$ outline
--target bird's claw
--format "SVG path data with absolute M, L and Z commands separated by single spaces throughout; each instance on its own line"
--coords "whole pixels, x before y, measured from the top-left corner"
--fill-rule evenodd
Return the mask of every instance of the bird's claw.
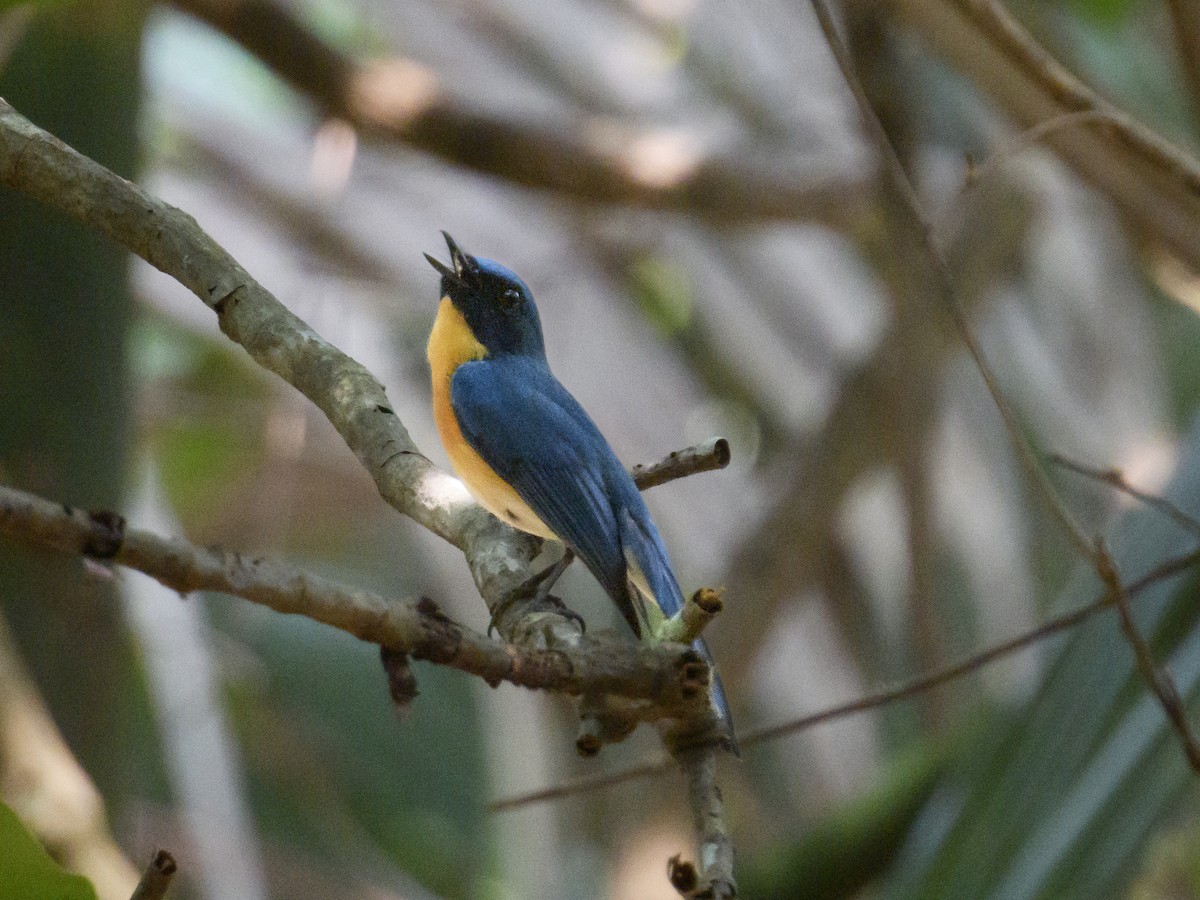
M 555 608 L 558 614 L 575 622 L 579 625 L 582 632 L 586 633 L 587 628 L 585 619 L 578 613 L 569 607 L 557 596 L 550 594 L 530 597 L 527 589 L 529 585 L 525 584 L 520 586 L 508 595 L 501 599 L 492 612 L 487 631 L 489 638 L 497 629 L 497 624 L 514 603 L 523 599 L 530 599 L 533 604 L 547 604 Z
M 557 596 L 548 594 L 543 600 L 554 606 L 560 615 L 575 622 L 579 625 L 582 632 L 586 633 L 587 627 L 586 622 L 580 614 L 569 607 Z
M 504 596 L 492 611 L 487 632 L 489 638 L 497 628 L 497 623 L 514 603 L 523 599 L 531 599 L 534 604 L 550 603 L 564 616 L 578 623 L 583 631 L 586 631 L 586 624 L 581 616 L 565 605 L 561 599 L 550 594 L 550 591 L 574 558 L 574 553 L 566 547 L 563 557 L 556 563 L 535 574 Z

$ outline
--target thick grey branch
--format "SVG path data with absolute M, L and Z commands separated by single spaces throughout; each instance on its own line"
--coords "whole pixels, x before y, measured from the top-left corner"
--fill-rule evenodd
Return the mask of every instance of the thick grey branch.
M 179 539 L 126 528 L 120 517 L 74 509 L 0 485 L 0 535 L 35 546 L 115 562 L 145 573 L 182 594 L 205 590 L 235 595 L 283 613 L 303 615 L 390 649 L 476 675 L 494 685 L 503 680 L 526 687 L 576 694 L 598 691 L 631 698 L 654 699 L 657 708 L 686 713 L 701 695 L 707 669 L 696 653 L 680 645 L 648 646 L 632 642 L 585 638 L 570 650 L 526 649 L 493 641 L 446 618 L 431 600 L 391 600 L 365 590 L 352 589 L 272 560 L 252 558 L 218 548 L 201 548 Z
M 505 526 L 473 502 L 459 483 L 422 455 L 391 408 L 380 384 L 366 369 L 320 337 L 257 282 L 185 212 L 171 206 L 77 152 L 29 122 L 0 99 L 0 184 L 21 190 L 69 214 L 121 244 L 182 283 L 217 313 L 221 331 L 244 347 L 257 362 L 297 388 L 323 411 L 376 482 L 381 495 L 390 505 L 463 550 L 478 586 L 490 608 L 525 578 L 540 543 Z

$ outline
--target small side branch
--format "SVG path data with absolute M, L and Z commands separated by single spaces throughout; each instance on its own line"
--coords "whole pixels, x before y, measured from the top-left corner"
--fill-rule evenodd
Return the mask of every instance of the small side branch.
M 1074 473 L 1094 479 L 1128 495 L 1158 511 L 1195 535 L 1200 536 L 1200 521 L 1184 512 L 1164 497 L 1150 494 L 1135 487 L 1128 482 L 1121 471 L 1115 468 L 1104 469 L 1087 466 L 1059 454 L 1051 454 L 1048 458 L 1050 462 Z
M 701 588 L 690 597 L 676 614 L 662 623 L 657 636 L 659 641 L 689 644 L 698 638 L 715 616 L 722 611 L 723 607 L 720 591 L 712 588 Z
M 131 900 L 162 900 L 165 896 L 166 892 L 177 869 L 176 861 L 167 850 L 158 850 L 149 864 L 131 897 Z
M 639 490 L 644 491 L 682 477 L 725 468 L 731 460 L 731 451 L 728 441 L 720 436 L 683 450 L 673 452 L 657 463 L 648 466 L 638 465 L 633 467 L 631 474 Z
M 1162 706 L 1171 725 L 1182 743 L 1188 762 L 1195 773 L 1200 774 L 1200 744 L 1192 730 L 1187 712 L 1177 688 L 1168 673 L 1155 662 L 1152 650 L 1138 629 L 1133 617 L 1128 591 L 1121 582 L 1117 569 L 1104 543 L 1097 541 L 1097 571 L 1106 586 L 1116 607 L 1122 631 L 1133 650 L 1137 667 Z
M 738 895 L 733 873 L 734 851 L 727 824 L 722 794 L 716 780 L 717 747 L 711 745 L 678 753 L 676 758 L 687 780 L 688 796 L 698 843 L 699 867 L 675 857 L 669 861 L 669 878 L 679 893 L 689 900 L 730 900 Z
M 785 723 L 742 734 L 738 742 L 743 749 L 798 733 L 820 725 L 902 701 L 955 680 L 1077 626 L 1117 603 L 1112 593 L 1108 588 L 1091 602 L 1047 621 L 1033 630 L 984 650 L 954 664 L 864 696 L 852 701 L 809 714 Z M 671 759 L 646 763 L 615 772 L 586 777 L 526 794 L 495 801 L 488 806 L 490 812 L 505 812 L 533 804 L 557 800 L 660 774 L 672 767 Z M 1122 593 L 1128 602 L 1152 586 L 1182 573 L 1200 564 L 1200 548 L 1168 560 L 1122 588 Z

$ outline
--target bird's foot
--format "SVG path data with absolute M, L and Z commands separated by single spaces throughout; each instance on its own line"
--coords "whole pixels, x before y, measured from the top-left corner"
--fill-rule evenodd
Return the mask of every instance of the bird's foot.
M 548 603 L 556 607 L 561 614 L 579 624 L 582 630 L 586 631 L 586 623 L 580 615 L 565 605 L 561 599 L 549 593 L 552 588 L 574 559 L 574 553 L 567 547 L 562 558 L 554 564 L 539 572 L 515 588 L 502 598 L 492 612 L 487 632 L 489 637 L 496 629 L 497 624 L 512 605 L 519 600 L 529 599 L 535 604 Z

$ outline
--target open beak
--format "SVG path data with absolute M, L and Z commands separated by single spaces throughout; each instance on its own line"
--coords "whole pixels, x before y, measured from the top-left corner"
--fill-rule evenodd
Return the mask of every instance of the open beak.
M 455 280 L 460 280 L 454 271 L 426 252 L 425 257 L 432 267 L 442 275 Z
M 442 275 L 461 283 L 475 271 L 476 265 L 474 258 L 462 250 L 448 233 L 443 230 L 442 234 L 450 251 L 453 270 L 428 253 L 424 254 L 431 266 Z

